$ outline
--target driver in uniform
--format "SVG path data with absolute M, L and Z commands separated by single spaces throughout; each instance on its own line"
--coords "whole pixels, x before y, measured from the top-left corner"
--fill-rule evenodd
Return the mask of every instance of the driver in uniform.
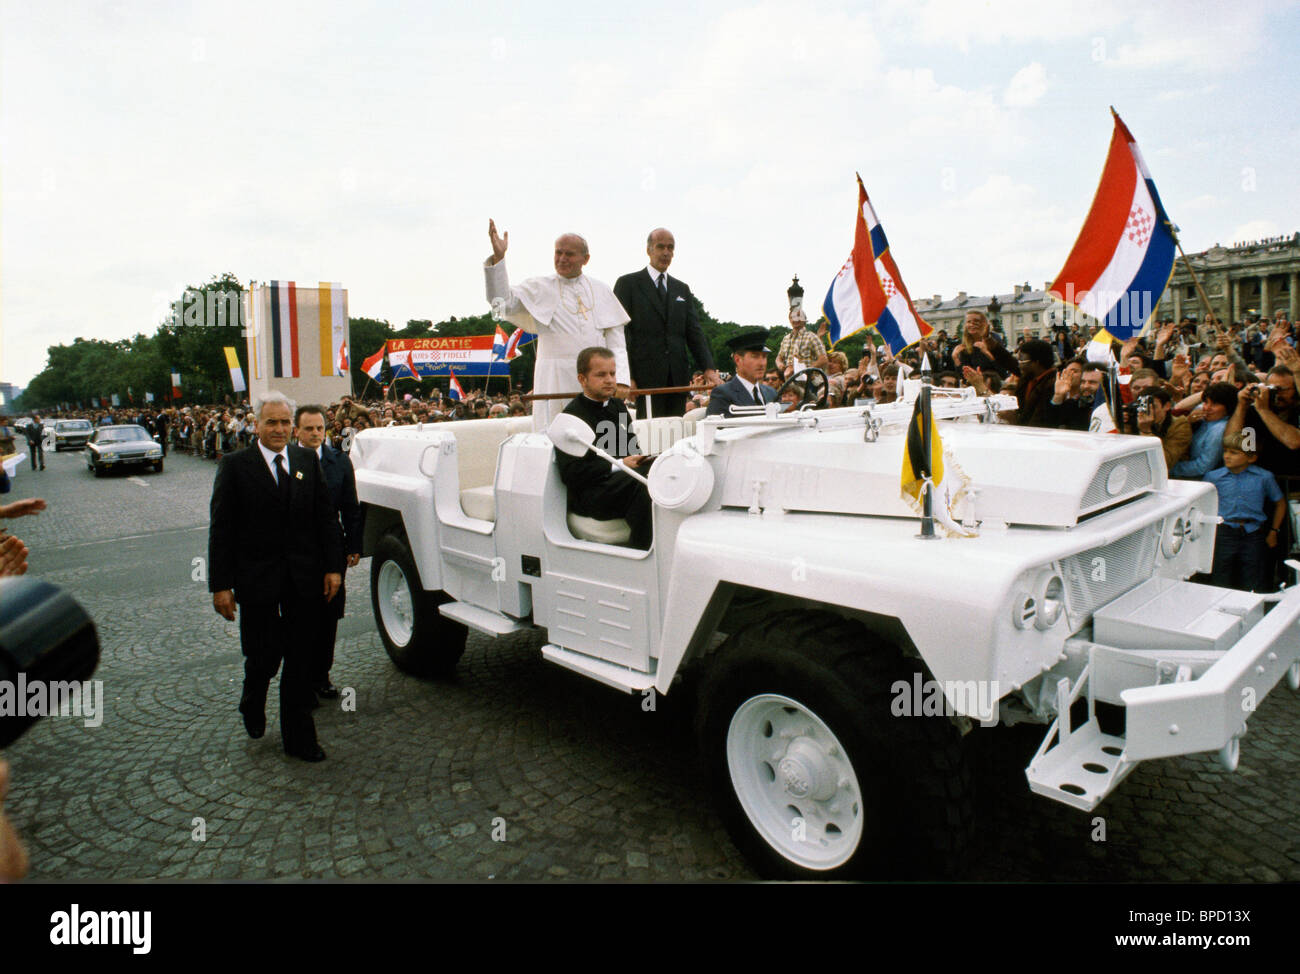
M 777 391 L 761 381 L 768 366 L 768 350 L 766 345 L 769 335 L 769 329 L 757 328 L 740 333 L 727 341 L 727 346 L 731 349 L 735 370 L 735 376 L 727 382 L 713 388 L 707 407 L 707 415 L 730 415 L 730 406 L 735 405 L 747 406 L 765 404 L 776 400 Z

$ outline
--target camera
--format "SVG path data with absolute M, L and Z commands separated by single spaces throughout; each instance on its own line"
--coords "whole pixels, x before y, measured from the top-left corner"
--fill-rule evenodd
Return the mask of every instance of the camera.
M 1254 400 L 1258 403 L 1261 393 L 1264 397 L 1264 401 L 1268 409 L 1276 411 L 1279 408 L 1278 391 L 1274 386 L 1266 384 L 1258 384 L 1252 387 Z
M 42 683 L 47 686 L 73 681 L 84 682 L 93 674 L 99 662 L 100 648 L 94 623 L 84 609 L 67 593 L 53 584 L 35 578 L 13 577 L 0 579 L 0 692 L 16 693 L 17 685 Z M 18 708 L 18 713 L 0 712 L 0 748 L 6 747 L 22 736 L 39 717 L 25 712 L 25 708 Z

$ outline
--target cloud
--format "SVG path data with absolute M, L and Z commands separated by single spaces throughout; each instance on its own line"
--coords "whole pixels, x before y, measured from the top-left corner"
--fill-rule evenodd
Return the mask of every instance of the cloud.
M 1045 67 L 1040 62 L 1033 62 L 1016 72 L 1008 84 L 1003 96 L 1003 103 L 1010 107 L 1028 107 L 1037 103 L 1047 91 L 1048 83 Z
M 1230 235 L 1231 241 L 1252 241 L 1267 237 L 1280 235 L 1282 231 L 1275 221 L 1267 219 L 1255 219 L 1239 225 L 1232 230 Z

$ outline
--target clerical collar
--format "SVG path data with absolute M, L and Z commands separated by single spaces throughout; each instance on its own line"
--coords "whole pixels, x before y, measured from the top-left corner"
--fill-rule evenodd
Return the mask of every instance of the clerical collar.
M 660 274 L 662 273 L 665 279 L 665 286 L 669 277 L 666 271 L 661 272 L 652 266 L 648 264 L 646 268 L 647 272 L 650 276 L 651 282 L 657 286 Z
M 599 400 L 592 397 L 583 392 L 583 397 L 592 402 L 597 404 L 603 408 L 605 408 L 612 399 Z

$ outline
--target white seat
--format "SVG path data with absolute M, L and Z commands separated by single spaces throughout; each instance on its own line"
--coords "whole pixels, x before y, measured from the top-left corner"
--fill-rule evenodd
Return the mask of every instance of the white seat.
M 498 452 L 503 442 L 515 433 L 532 431 L 532 417 L 514 417 L 505 419 L 463 420 L 443 426 L 456 437 L 461 508 L 466 516 L 495 522 L 494 482 Z
M 495 522 L 496 517 L 495 496 L 494 486 L 490 485 L 461 491 L 460 498 L 462 510 L 468 517 Z
M 624 545 L 630 540 L 631 530 L 627 521 L 623 519 L 600 520 L 575 514 L 570 512 L 567 517 L 568 526 L 573 535 L 579 539 L 591 542 L 612 545 Z

